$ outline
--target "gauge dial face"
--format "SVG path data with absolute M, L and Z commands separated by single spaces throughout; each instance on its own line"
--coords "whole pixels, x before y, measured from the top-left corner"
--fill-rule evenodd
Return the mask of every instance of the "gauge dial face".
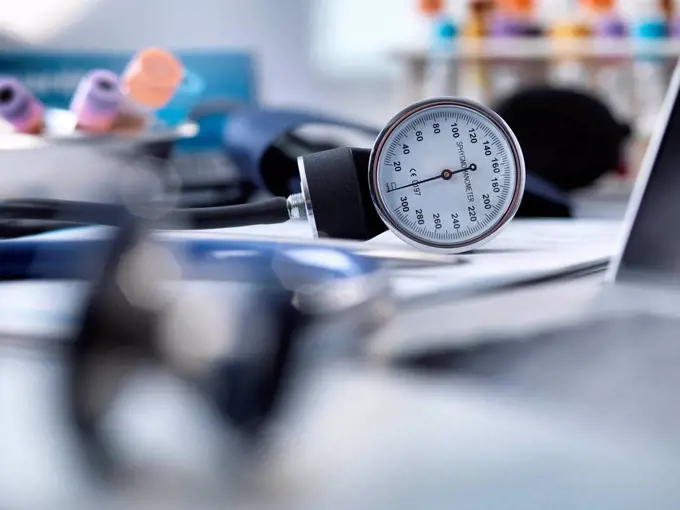
M 397 115 L 383 131 L 376 142 L 369 167 L 369 182 L 373 200 L 383 220 L 402 239 L 419 247 L 454 253 L 471 250 L 490 240 L 515 214 L 523 193 L 525 174 L 521 151 L 514 136 L 503 120 L 493 112 L 473 102 L 451 99 L 435 99 L 416 104 Z

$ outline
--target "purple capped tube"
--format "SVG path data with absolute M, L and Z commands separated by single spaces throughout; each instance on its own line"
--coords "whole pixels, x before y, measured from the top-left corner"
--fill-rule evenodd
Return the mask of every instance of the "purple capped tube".
M 38 134 L 42 131 L 43 123 L 44 108 L 41 102 L 31 94 L 28 90 L 19 80 L 9 77 L 0 77 L 0 116 L 11 125 L 17 132 L 31 134 Z
M 78 130 L 102 133 L 110 130 L 119 112 L 122 97 L 119 79 L 115 73 L 107 70 L 93 70 L 83 77 L 79 83 L 70 105 L 70 109 L 76 117 Z

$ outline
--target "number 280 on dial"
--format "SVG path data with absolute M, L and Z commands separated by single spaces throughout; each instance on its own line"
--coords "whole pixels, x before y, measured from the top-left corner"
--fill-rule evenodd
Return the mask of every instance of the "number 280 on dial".
M 373 201 L 379 214 L 390 230 L 403 240 L 421 249 L 443 253 L 459 253 L 474 250 L 492 239 L 516 214 L 523 195 L 525 180 L 524 160 L 517 139 L 504 121 L 494 112 L 472 101 L 454 98 L 435 98 L 414 104 L 397 114 L 379 134 L 372 151 L 369 166 L 369 185 Z

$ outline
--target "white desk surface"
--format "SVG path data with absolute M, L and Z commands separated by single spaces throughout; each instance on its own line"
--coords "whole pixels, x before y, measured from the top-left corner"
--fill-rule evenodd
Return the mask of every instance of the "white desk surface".
M 0 357 L 0 454 L 0 503 L 11 510 L 152 509 L 344 510 L 409 509 L 562 510 L 587 509 L 616 510 L 677 510 L 679 498 L 677 447 L 668 449 L 643 435 L 590 418 L 562 413 L 557 401 L 540 405 L 522 395 L 501 395 L 466 379 L 426 377 L 337 362 L 307 374 L 263 463 L 254 473 L 259 491 L 246 494 L 247 503 L 234 502 L 243 475 L 252 467 L 224 445 L 225 432 L 209 420 L 209 410 L 187 390 L 158 374 L 147 374 L 129 382 L 112 417 L 115 440 L 142 471 L 155 465 L 155 478 L 140 477 L 112 494 L 91 483 L 67 428 L 59 391 L 63 375 L 58 363 L 36 356 Z
M 579 508 L 675 510 L 680 499 L 676 453 L 633 431 L 561 414 L 555 405 L 539 406 L 521 396 L 501 397 L 470 381 L 427 378 L 335 362 L 311 371 L 301 381 L 295 404 L 286 411 L 286 425 L 277 430 L 271 450 L 257 474 L 261 489 L 244 502 L 231 500 L 238 489 L 238 474 L 246 469 L 209 417 L 211 412 L 191 392 L 160 374 L 145 374 L 126 385 L 118 411 L 113 414 L 114 435 L 136 463 L 165 467 L 143 492 L 140 480 L 112 500 L 91 483 L 74 453 L 59 394 L 63 374 L 58 363 L 39 354 L 0 357 L 0 506 L 19 510 L 101 508 L 166 508 L 314 510 L 441 508 L 555 510 Z M 518 221 L 483 252 L 464 256 L 470 262 L 396 277 L 403 293 L 428 291 L 502 277 L 501 267 L 515 276 L 608 255 L 615 249 L 619 223 L 591 221 Z M 37 309 L 44 289 L 8 285 L 1 288 L 0 305 L 7 306 L 8 298 Z M 303 235 L 304 227 L 286 225 L 288 235 Z M 373 243 L 393 246 L 396 241 L 387 234 Z M 250 233 L 267 234 L 272 227 L 248 228 Z M 466 321 L 465 305 L 451 320 Z
M 407 299 L 442 291 L 467 291 L 482 287 L 509 284 L 529 278 L 549 276 L 556 272 L 604 261 L 617 250 L 619 234 L 619 221 L 606 220 L 514 220 L 502 234 L 477 252 L 453 257 L 443 257 L 444 262 L 428 267 L 395 270 L 392 285 L 395 295 L 400 299 Z M 70 329 L 72 313 L 82 293 L 82 284 L 72 283 L 35 281 L 0 284 L 0 331 L 14 335 L 40 335 L 63 334 Z M 202 235 L 219 235 L 224 233 L 311 239 L 311 232 L 305 223 L 290 222 L 283 225 L 236 228 Z M 404 243 L 388 232 L 371 241 L 371 245 L 378 250 L 400 250 L 418 255 L 417 251 Z

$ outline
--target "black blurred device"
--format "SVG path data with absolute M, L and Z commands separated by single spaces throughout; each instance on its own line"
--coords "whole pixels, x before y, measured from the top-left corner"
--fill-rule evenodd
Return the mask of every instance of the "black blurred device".
M 609 107 L 596 97 L 586 92 L 568 88 L 542 87 L 524 89 L 500 101 L 494 109 L 508 124 L 516 135 L 524 154 L 527 169 L 537 176 L 553 184 L 560 190 L 567 193 L 589 187 L 606 174 L 621 167 L 626 143 L 631 134 L 631 127 L 617 119 Z

